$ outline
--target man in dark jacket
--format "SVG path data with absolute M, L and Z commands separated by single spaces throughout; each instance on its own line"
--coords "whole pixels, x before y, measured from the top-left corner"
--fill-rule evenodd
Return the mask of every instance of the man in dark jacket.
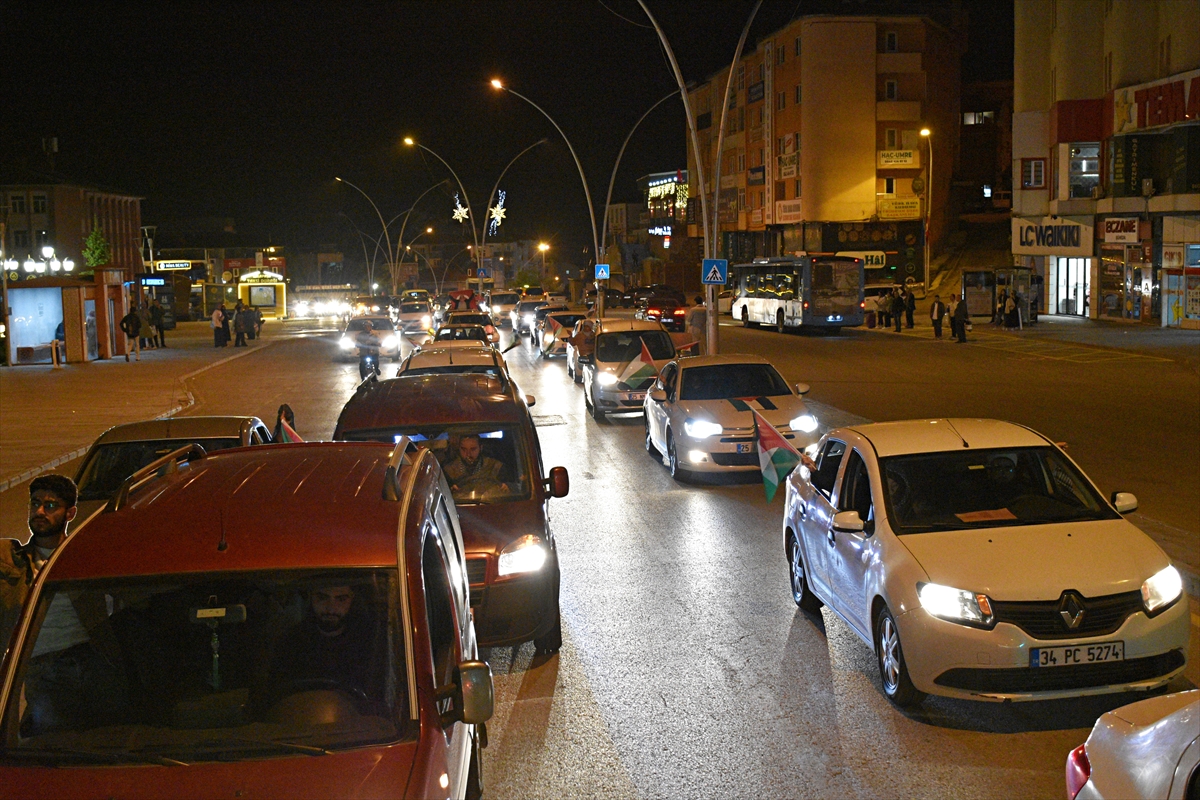
M 911 330 L 914 326 L 914 314 L 916 306 L 915 296 L 911 290 L 906 288 L 904 293 L 905 311 L 906 322 L 905 327 Z
M 940 299 L 940 295 L 935 295 L 934 301 L 931 305 L 930 310 L 930 317 L 934 332 L 935 339 L 942 339 L 942 324 L 947 312 L 946 306 Z
M 895 332 L 900 332 L 906 305 L 903 293 L 898 289 L 894 289 L 891 300 L 891 311 L 894 323 L 894 328 Z
M 140 317 L 135 307 L 120 320 L 119 327 L 132 344 L 128 343 L 126 345 L 125 361 L 129 361 L 129 349 L 134 348 L 138 360 L 140 360 L 140 344 L 141 322 Z
M 955 326 L 957 330 L 958 339 L 958 343 L 967 343 L 966 332 L 969 316 L 969 311 L 965 298 L 959 300 L 954 312 Z
M 151 302 L 149 309 L 150 320 L 153 328 L 153 337 L 155 346 L 165 348 L 164 310 L 158 300 L 154 298 Z

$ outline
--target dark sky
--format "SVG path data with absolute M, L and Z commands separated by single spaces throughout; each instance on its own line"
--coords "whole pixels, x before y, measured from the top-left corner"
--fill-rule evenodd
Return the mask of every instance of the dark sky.
M 497 76 L 545 109 L 564 130 L 583 163 L 599 218 L 616 153 L 636 119 L 675 85 L 667 61 L 636 0 L 562 0 L 558 2 L 176 2 L 55 3 L 26 1 L 5 3 L 0 80 L 0 154 L 4 164 L 45 168 L 41 137 L 58 136 L 57 172 L 75 181 L 106 186 L 143 196 L 143 221 L 148 224 L 201 216 L 233 217 L 239 231 L 266 243 L 306 247 L 336 241 L 349 254 L 362 249 L 344 214 L 373 236 L 381 226 L 363 197 L 331 179 L 340 175 L 371 195 L 386 218 L 407 209 L 422 191 L 448 175 L 438 161 L 399 144 L 409 134 L 441 155 L 459 175 L 479 216 L 498 174 L 515 154 L 544 136 L 550 140 L 515 162 L 504 179 L 508 213 L 500 238 L 545 238 L 561 258 L 585 263 L 592 238 L 579 174 L 560 135 L 532 106 L 487 86 Z M 729 61 L 753 0 L 650 1 L 688 80 L 702 80 Z M 685 122 L 681 103 L 672 99 L 651 114 L 630 142 L 617 176 L 614 200 L 636 201 L 638 176 L 685 167 Z M 1012 0 L 962 0 L 972 19 L 963 80 L 1012 78 Z M 765 0 L 752 29 L 751 40 L 781 27 L 795 16 L 813 13 L 896 13 L 913 9 L 914 3 L 861 0 Z M 470 241 L 469 232 L 449 219 L 453 196 L 434 190 L 418 207 L 441 241 Z M 954 0 L 932 0 L 923 5 L 948 10 Z

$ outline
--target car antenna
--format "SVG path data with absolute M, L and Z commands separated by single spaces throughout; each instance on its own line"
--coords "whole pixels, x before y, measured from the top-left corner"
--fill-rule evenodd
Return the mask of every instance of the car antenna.
M 228 544 L 227 544 L 225 528 L 223 518 L 223 509 L 218 509 L 219 522 L 221 534 L 217 547 L 218 552 L 223 552 L 227 550 Z
M 968 448 L 971 446 L 969 444 L 962 435 L 948 418 L 945 421 L 954 432 L 960 439 L 964 448 Z

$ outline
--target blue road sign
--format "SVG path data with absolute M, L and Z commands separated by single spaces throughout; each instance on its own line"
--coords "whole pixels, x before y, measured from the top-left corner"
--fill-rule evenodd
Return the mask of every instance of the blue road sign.
M 702 263 L 702 282 L 705 284 L 715 284 L 722 285 L 727 282 L 728 270 L 728 261 L 725 259 L 704 259 Z
M 486 268 L 481 268 L 477 270 L 477 278 L 490 278 L 490 270 Z
M 595 270 L 595 280 L 606 280 L 610 279 L 610 264 L 597 264 Z

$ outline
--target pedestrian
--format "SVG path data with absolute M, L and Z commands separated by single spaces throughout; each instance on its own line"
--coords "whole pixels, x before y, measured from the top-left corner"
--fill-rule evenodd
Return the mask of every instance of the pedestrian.
M 247 330 L 251 324 L 249 312 L 240 299 L 235 306 L 233 323 L 235 335 L 234 347 L 247 347 L 246 336 Z
M 891 298 L 890 293 L 881 294 L 876 296 L 875 303 L 879 320 L 879 327 L 886 328 L 891 325 Z
M 952 294 L 947 305 L 947 317 L 949 318 L 950 330 L 950 335 L 952 339 L 957 339 L 957 323 L 955 317 L 956 308 L 959 301 L 957 297 Z
M 957 304 L 954 313 L 954 318 L 956 325 L 958 338 L 956 343 L 967 343 L 966 333 L 969 322 L 969 313 L 967 304 L 964 299 L 960 299 L 956 298 Z
M 916 308 L 916 303 L 915 296 L 910 288 L 906 288 L 904 294 L 905 304 L 906 328 L 911 330 L 914 326 L 914 315 Z
M 1017 328 L 1019 324 L 1016 297 L 1015 293 L 1007 296 L 1004 307 L 1004 327 L 1009 330 Z
M 702 355 L 706 354 L 706 336 L 707 310 L 702 297 L 696 296 L 694 305 L 686 311 L 685 326 L 687 331 L 695 341 L 695 355 Z
M 222 346 L 227 346 L 231 339 L 230 327 L 232 320 L 232 315 L 229 309 L 228 310 L 223 302 L 220 306 L 222 314 L 221 322 L 223 342 Z
M 1004 316 L 1007 299 L 1007 294 L 1006 290 L 1002 290 L 997 300 L 992 320 L 993 324 L 998 326 L 1004 324 Z
M 894 328 L 895 332 L 901 332 L 902 325 L 906 307 L 906 302 L 904 296 L 899 289 L 894 289 L 891 299 L 891 312 L 894 323 Z
M 129 340 L 126 345 L 125 360 L 129 362 L 129 349 L 132 347 L 135 351 L 136 357 L 140 362 L 140 333 L 141 321 L 136 309 L 131 309 L 120 321 L 119 326 L 122 331 Z
M 138 307 L 137 311 L 140 323 L 140 329 L 139 338 L 142 349 L 154 349 L 153 329 L 153 325 L 148 306 L 146 302 L 142 302 Z
M 940 295 L 935 295 L 934 300 L 930 308 L 930 317 L 934 332 L 934 338 L 940 340 L 942 337 L 942 322 L 947 313 L 946 306 L 940 299 Z
M 224 317 L 225 304 L 221 304 L 212 312 L 211 319 L 211 325 L 213 330 L 214 340 L 214 347 L 222 347 L 226 346 L 226 341 L 224 337 L 224 332 L 226 325 Z
M 295 426 L 295 419 L 293 411 L 288 404 L 281 404 L 277 411 L 277 421 L 272 436 L 272 441 L 276 443 L 286 442 L 287 438 L 285 434 L 284 423 L 285 423 L 294 430 Z
M 154 333 L 155 346 L 165 348 L 164 309 L 156 298 L 150 303 L 149 314 Z
M 254 320 L 254 326 L 252 338 L 260 337 L 263 324 L 263 315 L 260 308 L 254 308 L 252 312 Z

